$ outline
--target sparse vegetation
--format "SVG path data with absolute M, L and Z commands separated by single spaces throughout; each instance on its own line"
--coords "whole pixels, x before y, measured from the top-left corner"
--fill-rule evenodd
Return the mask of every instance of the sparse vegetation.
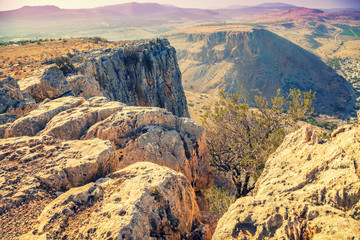
M 61 56 L 60 57 L 56 57 L 54 60 L 55 63 L 64 74 L 67 74 L 72 72 L 76 69 L 75 68 L 70 58 L 69 57 Z
M 261 94 L 255 97 L 254 101 L 257 109 L 251 109 L 247 103 L 248 99 L 242 89 L 234 94 L 227 95 L 224 91 L 220 91 L 220 100 L 211 105 L 208 109 L 203 118 L 203 125 L 207 134 L 207 144 L 209 149 L 211 165 L 219 171 L 231 174 L 232 181 L 236 189 L 236 198 L 245 196 L 254 188 L 255 184 L 263 169 L 268 156 L 281 144 L 286 132 L 285 127 L 294 126 L 295 122 L 306 116 L 311 112 L 310 108 L 315 94 L 298 90 L 291 90 L 287 98 L 280 96 L 280 90 L 278 90 L 277 96 L 271 99 L 271 105 Z
M 204 190 L 203 191 L 203 192 L 207 199 L 209 199 L 210 203 L 210 212 L 215 212 L 220 214 L 224 214 L 235 200 L 235 196 L 225 189 L 224 188 L 220 188 L 215 185 L 214 184 L 211 188 Z

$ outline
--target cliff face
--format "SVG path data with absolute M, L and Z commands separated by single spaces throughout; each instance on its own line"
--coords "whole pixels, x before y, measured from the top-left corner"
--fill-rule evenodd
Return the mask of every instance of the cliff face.
M 185 89 L 192 89 L 199 92 L 210 92 L 215 89 L 223 89 L 232 94 L 242 85 L 246 93 L 250 94 L 250 99 L 260 91 L 266 97 L 270 98 L 276 94 L 276 90 L 280 88 L 282 93 L 286 94 L 291 88 L 297 88 L 303 91 L 311 90 L 316 93 L 314 104 L 315 110 L 321 113 L 332 114 L 338 111 L 348 113 L 353 106 L 352 96 L 354 92 L 346 80 L 339 76 L 316 56 L 283 38 L 266 30 L 246 28 L 241 30 L 234 30 L 208 29 L 205 27 L 186 30 L 167 36 L 172 44 L 177 48 L 179 65 L 182 70 Z
M 185 117 L 189 117 L 186 100 L 181 81 L 181 74 L 177 62 L 175 49 L 169 45 L 168 40 L 157 39 L 153 40 L 139 41 L 130 42 L 127 46 L 105 49 L 98 49 L 70 56 L 77 69 L 66 75 L 56 66 L 52 65 L 45 67 L 45 70 L 37 76 L 20 80 L 19 84 L 22 91 L 29 94 L 38 102 L 48 98 L 53 99 L 65 95 L 81 96 L 87 98 L 98 96 L 106 96 L 110 100 L 119 101 L 128 105 L 135 106 L 147 106 L 164 108 L 171 112 L 177 116 Z

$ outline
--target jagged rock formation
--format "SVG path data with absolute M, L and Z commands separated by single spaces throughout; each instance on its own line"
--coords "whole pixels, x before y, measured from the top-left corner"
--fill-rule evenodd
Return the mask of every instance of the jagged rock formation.
M 42 101 L 47 98 L 54 99 L 61 96 L 68 95 L 80 96 L 86 98 L 97 96 L 106 96 L 108 99 L 121 102 L 133 106 L 147 106 L 164 108 L 176 115 L 182 117 L 188 117 L 189 115 L 185 96 L 181 82 L 181 74 L 177 63 L 175 49 L 171 47 L 168 41 L 163 39 L 154 39 L 156 40 L 138 41 L 133 42 L 123 47 L 104 49 L 98 49 L 83 53 L 79 53 L 71 57 L 77 69 L 66 75 L 55 65 L 47 66 L 43 72 L 37 75 L 19 81 L 21 91 L 33 97 L 38 102 Z
M 177 117 L 161 108 L 137 107 L 127 106 L 123 103 L 109 101 L 104 97 L 94 97 L 87 100 L 81 97 L 74 97 L 68 96 L 42 102 L 37 109 L 23 117 L 17 118 L 14 122 L 5 124 L 5 139 L 0 139 L 0 218 L 11 218 L 18 222 L 23 214 L 33 219 L 29 220 L 22 219 L 22 231 L 29 230 L 44 207 L 44 203 L 48 203 L 64 192 L 74 187 L 81 186 L 140 161 L 151 162 L 174 169 L 178 172 L 183 173 L 187 180 L 187 186 L 194 196 L 190 199 L 195 199 L 195 191 L 209 187 L 212 183 L 204 133 L 202 128 L 189 119 Z M 190 234 L 191 226 L 204 236 L 212 233 L 206 225 L 200 225 L 200 217 L 196 224 L 186 224 L 186 232 L 183 228 L 180 234 Z M 159 220 L 158 232 L 152 234 L 167 234 L 169 230 L 162 226 L 167 220 Z M 11 221 L 7 224 L 3 224 L 3 229 L 9 228 L 11 233 L 13 229 Z M 172 239 L 176 239 L 180 236 L 175 227 L 176 234 L 171 232 Z M 178 186 L 174 183 L 171 187 L 175 190 Z M 186 217 L 191 223 L 195 219 Z M 177 205 L 170 211 L 177 211 Z M 163 204 L 160 210 L 166 208 Z
M 360 127 L 348 126 L 338 130 L 330 142 L 322 142 L 311 129 L 305 127 L 286 137 L 283 143 L 275 153 L 271 155 L 266 164 L 265 169 L 257 183 L 256 194 L 251 197 L 240 198 L 232 205 L 228 211 L 220 220 L 214 235 L 212 239 L 261 239 L 265 238 L 274 239 L 284 238 L 289 239 L 360 239 L 359 207 L 360 197 L 360 156 L 359 152 L 360 144 L 359 138 L 360 134 Z
M 186 30 L 180 30 L 166 36 L 177 50 L 180 68 L 182 72 L 185 89 L 198 92 L 214 92 L 224 88 L 226 92 L 233 93 L 242 85 L 246 94 L 250 94 L 249 98 L 252 102 L 254 96 L 260 91 L 265 97 L 270 98 L 276 95 L 276 90 L 281 89 L 282 94 L 288 93 L 289 89 L 297 88 L 303 91 L 317 92 L 313 104 L 317 112 L 326 114 L 343 113 L 347 114 L 354 108 L 354 92 L 348 82 L 329 67 L 316 56 L 285 39 L 266 30 L 248 27 L 208 26 L 191 28 Z
M 36 234 L 30 233 L 20 239 L 38 239 L 45 235 L 51 238 L 59 238 L 70 236 L 79 239 L 151 239 L 189 239 L 192 228 L 199 224 L 201 216 L 195 200 L 195 194 L 187 178 L 175 171 L 165 167 L 161 167 L 155 164 L 140 162 L 132 165 L 122 170 L 113 173 L 102 179 L 79 188 L 74 188 L 63 194 L 47 206 L 39 217 L 39 224 L 36 228 Z
M 20 91 L 19 86 L 16 80 L 10 77 L 0 81 L 0 115 L 7 113 L 10 114 L 16 114 L 22 116 L 29 112 L 33 109 L 36 108 L 36 104 L 34 100 L 28 95 Z

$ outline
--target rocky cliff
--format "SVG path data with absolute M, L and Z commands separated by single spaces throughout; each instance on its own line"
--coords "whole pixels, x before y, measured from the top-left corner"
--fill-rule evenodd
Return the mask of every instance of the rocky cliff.
M 257 182 L 256 193 L 252 196 L 239 199 L 231 206 L 226 214 L 220 219 L 216 230 L 213 239 L 354 239 L 360 239 L 360 157 L 359 153 L 360 143 L 360 127 L 349 125 L 336 130 L 331 141 L 325 142 L 319 139 L 311 127 L 305 127 L 287 136 L 282 144 L 275 153 L 271 155 L 266 164 L 264 171 Z
M 213 26 L 197 27 L 184 30 L 180 30 L 166 36 L 177 49 L 179 65 L 183 75 L 184 86 L 188 90 L 200 92 L 211 92 L 220 89 L 224 89 L 230 93 L 234 93 L 241 85 L 250 96 L 250 100 L 260 91 L 264 96 L 269 98 L 276 95 L 276 89 L 281 89 L 282 94 L 288 93 L 289 89 L 297 88 L 303 91 L 317 92 L 313 104 L 317 112 L 327 114 L 342 113 L 348 114 L 352 109 L 354 92 L 346 80 L 338 75 L 316 56 L 285 39 L 266 30 L 247 27 Z
M 136 234 L 155 237 L 168 236 L 164 239 L 179 239 L 190 235 L 197 229 L 205 235 L 210 233 L 207 226 L 203 224 L 196 199 L 196 192 L 211 186 L 212 182 L 204 132 L 202 128 L 189 119 L 176 116 L 161 108 L 128 106 L 122 103 L 108 100 L 104 97 L 94 97 L 87 100 L 82 97 L 69 96 L 41 102 L 37 109 L 22 117 L 2 125 L 5 129 L 4 139 L 0 139 L 0 214 L 2 238 L 14 237 L 21 233 L 26 233 L 36 224 L 36 229 L 23 238 L 37 239 L 50 235 L 54 238 L 77 235 L 79 237 L 124 236 L 129 239 Z M 88 227 L 75 233 L 71 221 L 77 222 L 89 213 L 94 213 L 94 220 L 88 221 Z M 104 222 L 104 227 L 92 225 L 104 218 L 103 211 L 107 213 L 117 227 L 109 226 Z M 136 162 L 148 162 L 136 165 L 136 170 L 131 170 Z M 98 180 L 104 177 L 108 180 Z M 149 212 L 144 213 L 141 208 Z
M 178 116 L 188 117 L 189 115 L 181 81 L 181 74 L 177 62 L 175 49 L 164 39 L 155 39 L 153 40 L 148 40 L 128 42 L 125 46 L 105 49 L 97 49 L 75 54 L 55 61 L 58 66 L 52 64 L 53 60 L 48 61 L 39 73 L 31 77 L 25 79 L 21 79 L 18 83 L 22 92 L 30 96 L 38 102 L 40 102 L 47 98 L 52 99 L 66 95 L 80 96 L 87 98 L 98 96 L 106 96 L 109 100 L 119 101 L 128 105 L 135 106 L 148 106 L 165 108 L 169 111 Z
M 1 103 L 0 112 L 0 239 L 53 239 L 73 237 L 80 239 L 123 239 L 144 238 L 179 239 L 210 239 L 214 226 L 210 227 L 202 217 L 200 210 L 206 210 L 207 202 L 199 191 L 212 185 L 212 180 L 203 128 L 184 116 L 189 115 L 181 83 L 181 76 L 176 60 L 175 51 L 166 40 L 151 40 L 147 41 L 129 42 L 126 46 L 110 49 L 98 49 L 63 58 L 60 64 L 44 63 L 45 67 L 32 77 L 19 80 L 8 78 L 0 82 Z

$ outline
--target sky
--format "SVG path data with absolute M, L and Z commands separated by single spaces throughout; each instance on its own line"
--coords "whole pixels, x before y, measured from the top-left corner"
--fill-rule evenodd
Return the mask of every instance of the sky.
M 360 8 L 360 0 L 271 0 L 220 0 L 222 1 L 214 0 L 140 0 L 134 0 L 130 1 L 122 0 L 0 0 L 0 11 L 15 9 L 25 6 L 30 6 L 53 5 L 67 9 L 90 8 L 107 5 L 121 4 L 129 2 L 156 2 L 162 4 L 174 5 L 180 7 L 191 8 L 219 8 L 234 5 L 255 5 L 267 2 L 282 2 L 304 7 L 327 9 L 332 8 L 347 8 L 351 7 L 356 8 Z

